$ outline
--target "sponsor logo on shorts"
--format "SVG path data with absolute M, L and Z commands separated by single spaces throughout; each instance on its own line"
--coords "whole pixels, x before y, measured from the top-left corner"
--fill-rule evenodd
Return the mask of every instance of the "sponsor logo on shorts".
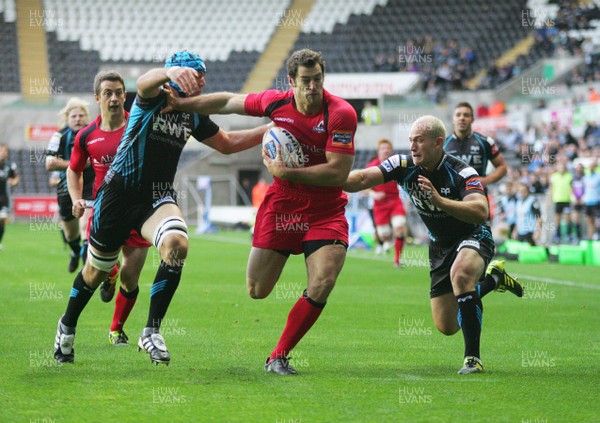
M 480 249 L 480 242 L 475 240 L 465 240 L 461 242 L 458 247 L 457 250 L 458 251 L 463 248 L 468 247 L 472 247 L 476 249 Z
M 172 203 L 176 203 L 174 199 L 169 195 L 166 196 L 156 201 L 152 204 L 152 208 L 156 208 L 160 205 L 167 202 Z
M 332 142 L 333 146 L 351 148 L 353 147 L 353 135 L 351 131 L 338 131 L 333 133 Z

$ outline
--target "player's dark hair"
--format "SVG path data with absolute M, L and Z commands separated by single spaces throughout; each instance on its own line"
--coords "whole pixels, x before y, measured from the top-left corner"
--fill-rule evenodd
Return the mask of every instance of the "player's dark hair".
M 113 70 L 109 70 L 107 71 L 101 71 L 95 76 L 94 81 L 94 93 L 99 96 L 100 92 L 100 84 L 104 81 L 120 82 L 125 90 L 125 84 L 123 79 L 121 75 L 117 71 Z
M 306 48 L 294 52 L 289 58 L 287 62 L 287 73 L 292 79 L 296 79 L 298 68 L 300 66 L 311 68 L 317 65 L 320 65 L 323 76 L 325 73 L 325 63 L 322 57 L 320 52 L 316 52 L 312 50 Z
M 454 110 L 459 109 L 457 108 L 465 107 L 470 109 L 472 117 L 474 117 L 474 112 L 473 108 L 470 103 L 466 102 L 459 102 L 454 108 Z

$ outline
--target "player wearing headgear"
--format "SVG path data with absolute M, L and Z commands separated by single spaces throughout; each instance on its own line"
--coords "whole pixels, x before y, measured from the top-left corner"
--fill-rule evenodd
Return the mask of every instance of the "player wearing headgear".
M 258 211 L 247 269 L 247 288 L 250 296 L 255 299 L 265 298 L 271 293 L 280 276 L 289 255 L 304 253 L 308 277 L 307 288 L 290 311 L 285 327 L 277 345 L 266 360 L 265 371 L 283 375 L 297 374 L 288 361 L 288 355 L 318 319 L 335 284 L 345 259 L 348 240 L 348 224 L 344 214 L 347 198 L 341 188 L 352 166 L 354 155 L 354 136 L 357 125 L 357 117 L 353 108 L 344 100 L 323 89 L 325 65 L 320 53 L 307 49 L 294 51 L 287 62 L 288 81 L 292 89 L 284 92 L 269 90 L 255 94 L 216 93 L 190 99 L 171 99 L 171 106 L 200 113 L 235 114 L 270 117 L 275 124 L 291 132 L 301 144 L 305 158 L 304 168 L 287 168 L 279 156 L 274 161 L 263 152 L 263 161 L 274 179 Z
M 87 238 L 84 239 L 83 247 L 80 243 L 82 238 L 80 234 L 85 233 L 85 223 L 90 214 L 81 219 L 77 219 L 72 213 L 72 203 L 68 190 L 66 178 L 66 172 L 77 132 L 89 123 L 88 103 L 75 97 L 69 100 L 64 108 L 59 112 L 60 124 L 66 125 L 55 133 L 48 144 L 46 160 L 46 170 L 51 171 L 60 171 L 60 180 L 57 186 L 57 198 L 64 237 L 71 250 L 68 269 L 71 273 L 77 270 L 80 256 L 84 264 L 87 252 Z M 94 178 L 94 174 L 92 166 L 87 166 L 84 171 L 84 182 L 83 197 L 87 200 L 92 200 L 92 190 Z
M 6 224 L 8 220 L 8 215 L 10 204 L 10 189 L 18 184 L 20 179 L 17 171 L 17 167 L 16 163 L 8 161 L 8 147 L 4 144 L 0 144 L 0 250 L 2 250 L 2 241 L 4 234 Z
M 150 307 L 147 322 L 138 341 L 138 349 L 147 351 L 153 363 L 170 363 L 170 355 L 159 328 L 179 283 L 188 249 L 187 227 L 176 201 L 176 192 L 173 183 L 181 152 L 190 135 L 207 145 L 227 154 L 243 150 L 259 144 L 267 125 L 249 130 L 226 132 L 219 128 L 208 116 L 177 111 L 161 114 L 167 97 L 162 88 L 163 84 L 174 83 L 185 95 L 198 96 L 204 87 L 206 67 L 198 55 L 183 50 L 169 57 L 164 68 L 153 68 L 137 79 L 137 93 L 124 134 L 115 157 L 97 194 L 91 228 L 89 257 L 84 268 L 75 279 L 65 314 L 59 320 L 53 354 L 58 362 L 74 362 L 73 344 L 78 318 L 97 287 L 117 262 L 120 250 L 134 228 L 144 239 L 156 246 L 161 256 L 161 262 L 151 289 Z
M 433 116 L 424 116 L 414 122 L 410 132 L 410 145 L 411 155 L 394 155 L 379 166 L 351 172 L 344 186 L 345 191 L 354 192 L 370 188 L 391 181 L 397 181 L 407 193 L 429 231 L 431 242 L 429 248 L 431 286 L 430 293 L 433 318 L 438 330 L 446 335 L 451 335 L 462 329 L 465 345 L 464 364 L 458 373 L 463 374 L 480 372 L 484 370 L 480 358 L 480 337 L 483 313 L 481 298 L 493 290 L 503 291 L 508 290 L 520 297 L 523 291 L 519 283 L 505 272 L 503 262 L 491 261 L 494 251 L 494 244 L 489 227 L 485 224 L 489 209 L 480 177 L 474 169 L 456 158 L 445 153 L 443 147 L 446 132 L 443 123 Z

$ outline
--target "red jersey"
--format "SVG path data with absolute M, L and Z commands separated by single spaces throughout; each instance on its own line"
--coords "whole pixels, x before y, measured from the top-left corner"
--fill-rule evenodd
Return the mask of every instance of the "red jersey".
M 120 142 L 127 124 L 127 122 L 120 128 L 114 131 L 108 132 L 100 129 L 101 119 L 100 114 L 95 120 L 83 129 L 79 131 L 76 137 L 70 161 L 69 167 L 76 172 L 82 172 L 89 156 L 95 172 L 95 177 L 93 189 L 93 198 L 95 198 L 98 190 L 116 154 L 118 146 Z M 125 118 L 128 119 L 129 113 L 125 111 Z
M 391 203 L 395 202 L 400 201 L 400 195 L 398 187 L 398 183 L 395 181 L 389 181 L 389 182 L 370 188 L 374 191 L 379 192 L 383 192 L 386 194 L 384 198 L 380 200 L 374 200 L 374 206 L 385 206 Z M 376 158 L 369 162 L 366 167 L 380 166 L 381 162 L 380 159 L 376 157 Z
M 318 113 L 311 115 L 304 115 L 296 109 L 292 90 L 285 92 L 274 90 L 268 90 L 257 94 L 249 94 L 245 101 L 245 113 L 254 116 L 267 116 L 277 125 L 291 132 L 299 142 L 302 147 L 305 158 L 305 167 L 326 163 L 326 152 L 354 155 L 354 137 L 357 126 L 357 115 L 351 105 L 344 100 L 323 90 L 323 109 Z M 274 177 L 274 184 L 283 185 L 299 190 L 316 193 L 333 193 L 342 194 L 342 187 L 320 186 L 309 185 L 291 182 Z

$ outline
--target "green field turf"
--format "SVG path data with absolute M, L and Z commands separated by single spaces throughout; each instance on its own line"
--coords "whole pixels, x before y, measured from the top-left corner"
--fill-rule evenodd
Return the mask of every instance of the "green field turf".
M 171 366 L 152 366 L 147 355 L 133 346 L 114 348 L 106 340 L 114 306 L 102 303 L 97 293 L 80 318 L 75 344 L 75 364 L 58 366 L 51 356 L 57 320 L 64 311 L 74 276 L 66 272 L 68 258 L 53 224 L 11 224 L 7 229 L 1 253 L 3 346 L 0 356 L 0 422 L 104 422 L 109 421 L 230 422 L 600 422 L 600 267 L 507 264 L 529 288 L 527 298 L 519 299 L 509 293 L 492 293 L 484 299 L 484 329 L 482 337 L 482 358 L 487 372 L 477 375 L 456 375 L 462 363 L 463 342 L 461 333 L 447 338 L 434 329 L 429 306 L 426 249 L 408 247 L 404 258 L 410 266 L 399 270 L 369 251 L 352 251 L 322 317 L 292 354 L 298 377 L 280 377 L 263 372 L 263 362 L 277 342 L 290 308 L 306 286 L 303 258 L 291 257 L 279 283 L 267 300 L 251 300 L 245 290 L 245 269 L 249 245 L 248 235 L 242 232 L 192 237 L 183 279 L 170 307 L 162 330 L 172 356 Z M 138 302 L 125 328 L 134 345 L 147 317 L 150 287 L 158 262 L 156 254 L 151 251 L 143 273 Z

